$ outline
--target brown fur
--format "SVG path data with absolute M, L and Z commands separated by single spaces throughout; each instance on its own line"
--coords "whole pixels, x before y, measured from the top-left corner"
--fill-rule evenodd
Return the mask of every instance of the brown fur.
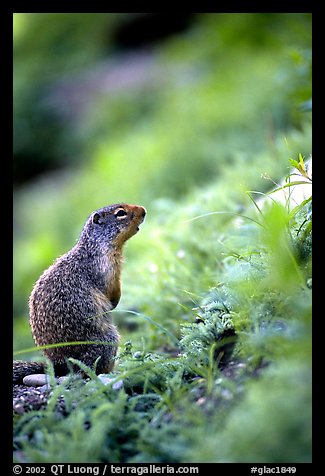
M 34 340 L 38 346 L 52 344 L 85 341 L 97 342 L 94 344 L 83 344 L 45 349 L 44 354 L 53 362 L 57 375 L 68 373 L 67 358 L 72 357 L 92 367 L 99 356 L 96 373 L 107 373 L 113 369 L 119 338 L 117 330 L 113 323 L 110 311 L 118 304 L 121 294 L 121 282 L 122 250 L 123 244 L 136 233 L 146 213 L 144 207 L 127 204 L 116 204 L 97 210 L 90 215 L 82 231 L 79 241 L 71 250 L 56 260 L 41 276 L 34 286 L 29 300 L 30 316 L 30 323 Z M 14 381 L 21 381 L 24 375 L 31 373 L 39 373 L 42 366 L 32 362 L 29 369 L 27 363 L 14 362 Z

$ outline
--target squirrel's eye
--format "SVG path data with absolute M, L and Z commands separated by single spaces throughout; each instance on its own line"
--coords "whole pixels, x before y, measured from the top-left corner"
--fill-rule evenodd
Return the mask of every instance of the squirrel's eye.
M 93 216 L 93 223 L 97 224 L 101 224 L 100 217 L 101 216 L 97 213 L 96 212 Z
M 125 210 L 121 209 L 119 209 L 119 210 L 115 212 L 115 215 L 117 218 L 121 218 L 126 217 L 127 213 Z

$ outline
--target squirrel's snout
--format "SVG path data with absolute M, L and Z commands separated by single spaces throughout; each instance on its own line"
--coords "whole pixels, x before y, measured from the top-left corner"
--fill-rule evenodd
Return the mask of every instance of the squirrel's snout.
M 143 221 L 146 215 L 146 210 L 143 206 L 137 205 L 135 205 L 133 209 L 133 216 L 137 217 L 137 219 L 142 219 L 142 221 Z
M 141 206 L 138 206 L 137 215 L 138 226 L 137 227 L 137 231 L 139 231 L 139 228 L 140 224 L 144 222 L 146 214 L 147 213 L 145 208 Z
M 131 220 L 133 220 L 135 218 L 137 220 L 141 220 L 141 222 L 143 221 L 147 213 L 145 208 L 141 206 L 135 205 L 131 208 L 132 211 L 130 215 Z

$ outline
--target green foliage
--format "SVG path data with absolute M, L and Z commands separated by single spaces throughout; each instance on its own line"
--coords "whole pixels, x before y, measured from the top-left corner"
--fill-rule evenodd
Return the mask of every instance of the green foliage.
M 53 101 L 50 94 L 55 80 L 67 78 L 68 75 L 81 73 L 87 65 L 94 66 L 95 62 L 104 57 L 106 52 L 112 49 L 111 38 L 114 31 L 112 27 L 114 22 L 123 20 L 123 14 L 103 13 L 92 14 L 48 13 L 15 13 L 13 17 L 14 23 L 14 139 L 14 175 L 17 180 L 30 175 L 26 165 L 33 171 L 45 170 L 74 159 L 77 143 L 71 143 L 71 133 L 53 108 Z
M 263 377 L 257 381 L 252 380 L 247 389 L 247 393 L 229 415 L 229 419 L 220 428 L 215 414 L 203 433 L 200 427 L 193 433 L 196 443 L 184 457 L 187 462 L 222 462 L 235 463 L 240 462 L 255 463 L 284 463 L 311 462 L 311 396 L 310 392 L 311 380 L 309 365 L 301 361 L 289 363 L 283 359 L 276 367 L 265 371 Z
M 197 322 L 184 324 L 181 327 L 181 338 L 179 344 L 183 352 L 187 367 L 197 374 L 203 374 L 214 365 L 214 359 L 220 363 L 224 360 L 226 349 L 232 349 L 235 341 L 235 335 L 234 326 L 231 317 L 232 302 L 226 294 L 220 298 L 221 290 L 214 289 L 209 295 L 206 300 L 208 304 L 203 304 L 200 308 L 196 309 L 197 313 Z M 231 350 L 227 352 L 231 355 Z
M 224 257 L 223 284 L 211 289 L 199 307 L 192 310 L 199 322 L 181 325 L 181 338 L 178 344 L 179 354 L 173 358 L 165 352 L 156 353 L 146 350 L 147 344 L 142 337 L 142 349 L 128 341 L 118 357 L 119 364 L 111 384 L 104 386 L 92 371 L 79 364 L 92 378 L 86 384 L 74 377 L 54 389 L 46 410 L 27 414 L 19 419 L 15 428 L 15 445 L 22 450 L 28 461 L 39 462 L 245 462 L 310 462 L 310 445 L 311 399 L 310 392 L 311 330 L 310 326 L 311 292 L 306 284 L 310 276 L 310 268 L 294 254 L 289 234 L 295 229 L 292 224 L 288 226 L 290 214 L 276 204 L 260 217 L 262 226 L 257 224 L 249 225 L 260 230 L 257 234 L 242 226 L 237 233 L 250 234 L 255 251 L 250 254 L 240 248 Z M 228 354 L 222 368 L 220 352 L 228 346 Z M 114 390 L 113 383 L 123 380 L 123 389 Z M 58 410 L 64 400 L 64 412 Z M 84 450 L 80 456 L 80 444 Z
M 311 149 L 310 113 L 301 111 L 300 104 L 310 98 L 310 14 L 198 14 L 196 23 L 186 32 L 158 45 L 155 54 L 156 79 L 108 95 L 97 94 L 73 125 L 67 123 L 66 136 L 55 137 L 61 147 L 68 136 L 72 162 L 79 166 L 22 187 L 15 195 L 15 248 L 14 265 L 15 349 L 32 347 L 22 316 L 27 316 L 27 300 L 34 281 L 53 260 L 74 244 L 86 215 L 98 207 L 121 200 L 143 204 L 149 211 L 145 225 L 126 247 L 122 299 L 113 317 L 123 337 L 111 383 L 105 386 L 90 368 L 87 383 L 72 375 L 58 387 L 51 378 L 53 391 L 47 409 L 14 416 L 14 456 L 30 462 L 129 462 L 311 462 L 311 317 L 312 199 L 307 197 L 294 202 L 294 192 L 312 183 L 306 162 Z M 93 34 L 98 20 L 97 39 L 104 32 L 108 14 L 86 21 L 86 16 L 65 17 L 56 24 L 57 16 L 29 20 L 22 14 L 17 32 L 17 48 L 27 48 L 16 56 L 22 102 L 17 119 L 27 113 L 32 81 L 47 63 L 41 48 L 27 46 L 35 40 L 33 22 L 61 25 L 62 31 L 42 31 L 47 49 L 59 39 L 57 55 L 73 22 L 76 38 L 68 40 L 67 54 L 57 65 L 69 74 L 66 63 L 76 56 L 78 68 L 93 58 L 94 64 L 103 53 L 102 47 L 95 40 L 83 54 L 78 45 Z M 28 47 L 39 57 L 30 76 L 24 72 L 28 65 Z M 277 201 L 278 193 L 284 193 L 285 201 Z M 50 144 L 48 153 L 57 154 Z M 287 181 L 277 184 L 284 175 Z
M 53 119 L 64 126 L 64 133 L 56 133 L 37 109 L 44 102 L 33 99 L 31 88 L 40 94 L 39 82 L 51 77 L 52 87 L 56 77 L 52 78 L 53 67 L 48 60 L 49 43 L 61 58 L 67 72 L 71 69 L 75 54 L 88 56 L 80 65 L 93 65 L 103 54 L 103 44 L 93 41 L 95 28 L 99 37 L 105 31 L 112 32 L 108 22 L 115 22 L 113 14 L 45 14 L 31 15 L 17 14 L 23 23 L 15 45 L 16 81 L 22 82 L 21 91 L 15 92 L 15 106 L 33 112 L 32 119 L 38 124 L 27 126 L 29 119 L 14 113 L 15 120 L 38 138 L 31 142 L 33 147 L 41 148 L 46 155 L 57 155 L 61 164 L 68 158 L 79 167 L 36 182 L 29 187 L 21 188 L 15 197 L 14 315 L 26 315 L 28 295 L 35 280 L 54 258 L 70 248 L 75 241 L 86 217 L 95 208 L 121 200 L 142 203 L 147 209 L 152 223 L 164 223 L 180 198 L 191 206 L 174 217 L 183 220 L 213 209 L 235 211 L 243 204 L 239 188 L 249 188 L 263 171 L 276 178 L 286 173 L 283 157 L 300 153 L 307 156 L 311 147 L 307 113 L 299 112 L 299 128 L 293 128 L 288 116 L 295 107 L 288 99 L 284 85 L 291 84 L 296 77 L 288 47 L 282 47 L 283 40 L 298 52 L 308 44 L 307 17 L 299 14 L 271 17 L 250 14 L 203 15 L 191 33 L 195 40 L 181 36 L 171 39 L 157 51 L 156 63 L 158 80 L 138 84 L 134 90 L 124 89 L 94 96 L 84 112 L 70 122 L 54 115 Z M 73 47 L 56 51 L 56 42 L 62 34 L 62 44 L 70 28 L 72 37 L 78 31 L 81 36 L 70 40 Z M 256 37 L 265 37 L 264 47 L 249 35 L 244 42 L 240 30 L 255 32 Z M 26 135 L 22 130 L 15 135 L 15 145 L 27 152 L 29 145 L 18 146 Z M 30 35 L 37 35 L 39 47 L 27 47 Z M 86 36 L 93 39 L 87 43 L 90 50 L 78 48 Z M 58 141 L 59 153 L 50 143 L 48 132 Z M 62 71 L 56 55 L 53 60 L 56 71 Z M 29 162 L 24 158 L 13 162 L 20 167 Z M 39 27 L 43 20 L 49 24 L 47 30 Z M 148 234 L 140 238 L 150 247 Z M 30 68 L 38 69 L 31 77 L 27 74 Z M 40 156 L 31 150 L 28 155 L 35 158 Z M 49 40 L 38 39 L 39 31 Z M 270 27 L 275 28 L 276 34 L 270 35 Z M 306 63 L 305 82 L 309 70 Z M 98 54 L 90 53 L 98 47 Z M 40 125 L 46 129 L 40 134 Z M 199 198 L 204 188 L 204 198 Z M 130 249 L 136 249 L 135 241 Z M 262 185 L 266 191 L 268 183 Z M 44 68 L 50 72 L 44 75 Z

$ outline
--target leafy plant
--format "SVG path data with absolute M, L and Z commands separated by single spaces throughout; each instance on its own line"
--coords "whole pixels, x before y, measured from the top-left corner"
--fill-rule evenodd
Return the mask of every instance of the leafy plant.
M 14 454 L 16 461 L 39 462 L 264 462 L 311 462 L 311 357 L 312 199 L 308 196 L 298 199 L 294 192 L 312 188 L 307 158 L 311 147 L 310 113 L 299 106 L 310 97 L 310 14 L 198 14 L 198 21 L 189 31 L 157 44 L 153 63 L 158 79 L 147 86 L 98 97 L 65 131 L 69 149 L 62 135 L 54 137 L 58 148 L 43 151 L 48 154 L 70 149 L 71 162 L 79 167 L 20 188 L 16 193 L 14 287 L 16 349 L 32 347 L 27 321 L 27 299 L 34 281 L 53 259 L 74 244 L 86 215 L 98 206 L 119 200 L 141 203 L 149 210 L 146 224 L 125 250 L 122 301 L 112 314 L 123 338 L 109 385 L 104 385 L 91 369 L 84 368 L 90 377 L 86 382 L 72 375 L 59 386 L 51 377 L 51 394 L 45 409 L 14 415 Z M 19 73 L 22 103 L 17 105 L 18 119 L 36 108 L 28 106 L 29 91 L 37 89 L 39 82 L 23 72 L 31 59 L 19 57 Z M 56 31 L 46 28 L 43 32 L 47 54 Z M 81 42 L 96 25 L 95 20 L 78 37 Z M 38 144 L 28 143 L 28 150 L 43 149 L 44 137 Z M 42 73 L 46 58 L 40 50 L 41 60 L 35 65 Z M 90 49 L 101 55 L 101 45 L 90 42 Z M 100 34 L 107 18 L 102 16 L 96 35 Z M 298 158 L 288 162 L 295 169 L 288 174 L 287 156 Z M 72 16 L 60 25 L 71 25 Z M 22 35 L 20 45 L 29 44 Z M 72 63 L 72 48 L 67 58 Z

